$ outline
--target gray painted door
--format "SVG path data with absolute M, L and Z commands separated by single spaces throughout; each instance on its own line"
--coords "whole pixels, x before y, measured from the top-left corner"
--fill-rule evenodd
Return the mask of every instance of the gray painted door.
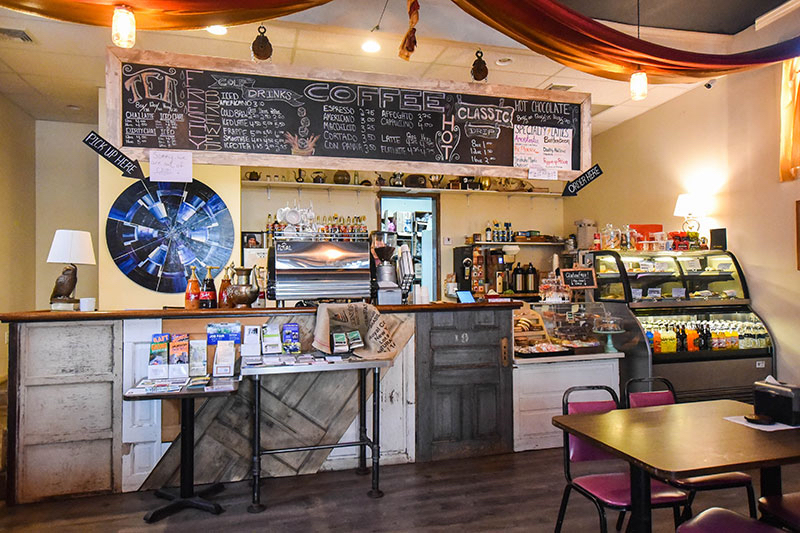
M 508 346 L 511 336 L 512 310 L 501 310 L 461 310 L 449 312 L 418 313 L 416 327 L 417 373 L 417 420 L 416 455 L 417 461 L 424 461 L 513 452 L 513 416 L 512 371 Z

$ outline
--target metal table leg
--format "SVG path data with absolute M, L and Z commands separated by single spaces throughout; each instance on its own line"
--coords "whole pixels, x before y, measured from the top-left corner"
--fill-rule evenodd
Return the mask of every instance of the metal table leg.
M 781 470 L 780 466 L 775 466 L 771 467 L 765 467 L 761 469 L 760 476 L 761 496 L 777 496 L 782 494 L 782 485 Z
M 366 406 L 366 369 L 359 369 L 358 373 L 359 375 L 359 435 L 358 439 L 362 444 L 359 445 L 359 453 L 358 466 L 355 472 L 360 475 L 366 475 L 369 471 L 366 465 L 366 451 L 367 429 L 366 423 L 367 419 Z
M 206 511 L 215 514 L 220 514 L 224 510 L 219 504 L 208 501 L 204 497 L 220 491 L 224 486 L 220 483 L 216 483 L 195 495 L 194 487 L 194 399 L 183 397 L 181 401 L 181 408 L 180 412 L 181 422 L 180 477 L 180 487 L 178 496 L 163 490 L 156 491 L 156 497 L 170 500 L 169 504 L 149 512 L 145 515 L 144 520 L 149 523 L 155 522 L 185 508 L 193 508 Z
M 252 376 L 254 389 L 253 394 L 253 417 L 252 440 L 252 502 L 246 510 L 250 513 L 259 513 L 265 510 L 266 506 L 261 503 L 260 496 L 261 453 L 260 436 L 260 400 L 261 392 L 259 375 Z
M 372 453 L 372 488 L 367 494 L 372 498 L 381 498 L 384 494 L 379 488 L 379 471 L 380 449 L 380 369 L 376 367 L 372 369 L 373 375 L 373 432 L 371 449 Z
M 634 533 L 651 533 L 652 529 L 652 522 L 650 502 L 651 502 L 651 488 L 649 473 L 631 463 L 630 468 L 631 496 L 631 519 L 630 517 L 631 531 Z

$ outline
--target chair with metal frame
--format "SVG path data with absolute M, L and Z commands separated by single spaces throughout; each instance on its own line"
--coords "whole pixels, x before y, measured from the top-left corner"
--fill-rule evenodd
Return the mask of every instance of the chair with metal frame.
M 763 522 L 757 521 L 751 518 L 745 517 L 727 509 L 717 508 L 710 508 L 700 513 L 695 517 L 684 523 L 677 529 L 676 533 L 714 533 L 725 532 L 748 533 L 780 533 L 783 531 Z
M 762 514 L 761 520 L 770 524 L 788 529 L 795 532 L 800 531 L 800 492 L 795 492 L 786 494 L 761 497 L 758 501 L 758 508 Z
M 605 508 L 621 511 L 616 524 L 617 532 L 621 529 L 625 512 L 631 508 L 630 473 L 623 471 L 584 475 L 573 477 L 571 469 L 572 463 L 615 459 L 611 455 L 590 444 L 564 432 L 564 471 L 567 482 L 564 491 L 554 532 L 559 533 L 563 523 L 570 494 L 573 489 L 590 500 L 598 510 L 601 533 L 607 533 Z M 618 397 L 614 390 L 606 386 L 593 385 L 570 387 L 564 394 L 562 400 L 562 414 L 597 413 L 610 411 L 619 408 Z M 676 528 L 680 523 L 680 507 L 687 504 L 687 494 L 658 480 L 651 480 L 651 507 L 656 508 L 672 508 Z M 570 402 L 570 395 L 580 391 L 606 391 L 611 398 L 606 400 Z
M 683 479 L 666 481 L 671 485 L 682 490 L 689 492 L 688 503 L 684 511 L 683 520 L 687 520 L 692 517 L 691 506 L 697 492 L 737 488 L 745 488 L 747 493 L 750 518 L 757 518 L 755 498 L 751 475 L 741 472 L 728 472 L 724 473 L 698 476 Z M 674 404 L 677 398 L 674 387 L 668 379 L 661 377 L 652 377 L 650 378 L 634 378 L 627 381 L 624 393 L 627 407 L 634 408 Z M 631 389 L 634 384 L 647 384 L 651 386 L 655 384 L 660 384 L 667 388 L 664 390 L 656 390 L 633 392 Z

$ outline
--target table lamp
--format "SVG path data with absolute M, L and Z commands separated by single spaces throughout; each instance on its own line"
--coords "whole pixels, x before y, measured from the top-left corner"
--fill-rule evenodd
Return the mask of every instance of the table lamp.
M 79 300 L 72 298 L 77 282 L 77 264 L 96 264 L 93 248 L 91 234 L 85 231 L 58 229 L 55 233 L 47 259 L 47 263 L 63 263 L 67 264 L 56 280 L 50 299 L 51 309 L 57 309 L 61 310 L 74 309 Z
M 685 193 L 679 195 L 677 199 L 674 211 L 673 216 L 684 217 L 684 221 L 682 227 L 683 231 L 689 232 L 690 231 L 699 232 L 700 224 L 697 218 L 705 213 L 706 201 L 701 195 Z

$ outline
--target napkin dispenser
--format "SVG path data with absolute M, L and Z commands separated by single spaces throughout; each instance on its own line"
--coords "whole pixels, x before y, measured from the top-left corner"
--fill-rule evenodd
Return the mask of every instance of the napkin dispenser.
M 754 410 L 755 414 L 767 415 L 777 422 L 800 427 L 800 386 L 781 383 L 775 383 L 764 381 L 755 381 L 754 386 Z

